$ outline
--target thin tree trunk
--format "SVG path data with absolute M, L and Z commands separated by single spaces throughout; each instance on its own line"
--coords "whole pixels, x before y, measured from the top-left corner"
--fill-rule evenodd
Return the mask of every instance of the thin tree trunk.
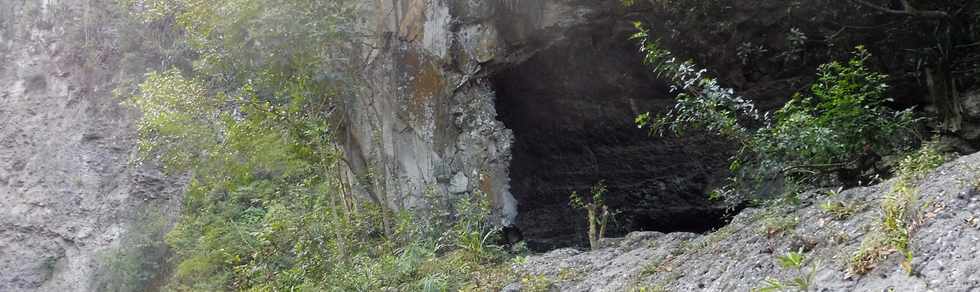
M 940 114 L 943 119 L 943 123 L 942 127 L 947 130 L 953 132 L 959 131 L 962 121 L 962 107 L 959 101 L 958 94 L 955 87 L 955 83 L 948 74 L 948 70 L 942 65 L 928 68 L 926 72 L 927 85 L 929 89 L 929 93 L 940 112 Z
M 602 206 L 602 212 L 600 222 L 600 230 L 598 236 L 598 240 L 600 240 L 605 237 L 607 223 L 609 214 L 608 207 L 606 206 Z
M 592 205 L 587 207 L 588 227 L 589 225 L 588 235 L 591 249 L 595 250 L 599 248 L 599 244 L 597 236 L 597 225 L 598 223 L 596 206 Z
M 345 225 L 350 221 L 345 220 L 344 216 L 341 216 L 339 209 L 344 209 L 347 207 L 341 207 L 337 199 L 337 194 L 327 194 L 331 196 L 332 207 L 332 211 L 335 222 L 337 225 L 333 228 L 336 236 L 337 251 L 342 262 L 346 263 L 348 254 L 347 247 L 347 242 L 341 227 Z M 339 194 L 342 196 L 344 194 Z

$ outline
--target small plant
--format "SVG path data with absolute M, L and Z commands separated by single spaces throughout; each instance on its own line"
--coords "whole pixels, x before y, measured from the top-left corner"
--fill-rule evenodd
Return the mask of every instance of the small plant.
M 742 65 L 747 65 L 751 64 L 753 60 L 763 55 L 768 52 L 764 45 L 756 45 L 751 42 L 743 42 L 736 47 L 736 55 Z
M 837 187 L 839 188 L 829 190 L 827 191 L 826 196 L 831 197 L 835 197 L 840 195 L 843 190 L 843 187 Z
M 686 239 L 681 241 L 680 241 L 676 246 L 670 250 L 670 255 L 675 257 L 678 256 L 682 255 L 687 252 L 689 251 L 689 250 L 688 246 L 692 245 L 691 240 Z
M 669 262 L 669 258 L 657 258 L 652 260 L 646 264 L 641 272 L 641 275 L 646 276 L 650 276 L 665 270 L 664 264 Z
M 607 224 L 610 212 L 604 202 L 604 198 L 607 188 L 603 182 L 600 182 L 591 188 L 591 202 L 585 202 L 578 193 L 574 192 L 570 195 L 571 205 L 576 208 L 581 209 L 585 209 L 587 212 L 588 236 L 591 250 L 597 250 L 600 246 L 600 239 L 604 238 Z
M 490 266 L 480 265 L 475 266 L 477 272 L 473 273 L 468 283 L 462 287 L 459 291 L 498 291 L 503 290 L 503 286 L 521 280 L 515 275 L 511 266 L 505 262 L 500 264 Z M 453 289 L 442 290 L 445 291 L 453 291 Z
M 769 217 L 763 220 L 763 226 L 760 232 L 770 238 L 781 236 L 787 232 L 795 229 L 799 223 L 799 219 L 795 217 L 785 216 L 783 217 Z
M 790 30 L 785 39 L 787 50 L 781 54 L 781 55 L 786 63 L 796 62 L 800 61 L 805 51 L 808 38 L 799 28 L 793 27 Z
M 582 279 L 583 275 L 580 271 L 572 268 L 563 267 L 559 269 L 558 276 L 558 280 L 564 282 L 574 281 Z
M 834 243 L 838 244 L 842 244 L 850 240 L 850 237 L 846 232 L 838 230 L 831 235 L 831 237 Z
M 784 269 L 790 269 L 795 272 L 795 276 L 791 279 L 784 281 L 778 279 L 768 278 L 764 281 L 762 287 L 753 289 L 753 291 L 763 292 L 778 291 L 783 291 L 793 289 L 799 291 L 808 291 L 812 285 L 819 263 L 815 264 L 809 271 L 803 269 L 806 259 L 801 248 L 799 251 L 789 252 L 785 255 L 777 257 L 777 263 Z
M 527 275 L 521 278 L 521 285 L 522 291 L 537 292 L 545 292 L 550 291 L 555 288 L 555 284 L 553 280 L 548 277 L 544 275 Z
M 670 291 L 662 284 L 661 284 L 649 287 L 645 286 L 641 287 L 633 287 L 628 290 L 628 291 L 633 292 L 663 292 Z
M 456 246 L 464 250 L 481 259 L 489 259 L 500 253 L 499 250 L 493 250 L 489 249 L 494 235 L 496 234 L 496 230 L 486 218 L 490 217 L 491 208 L 489 200 L 484 193 L 477 191 L 472 197 L 461 200 L 456 204 L 458 220 L 453 225 L 451 229 L 455 236 L 456 240 Z
M 946 155 L 940 152 L 935 142 L 928 142 L 916 152 L 907 156 L 899 163 L 897 179 L 888 194 L 882 199 L 880 207 L 881 218 L 877 227 L 862 243 L 861 247 L 852 258 L 849 271 L 854 274 L 862 275 L 872 270 L 881 259 L 896 251 L 903 255 L 902 267 L 909 275 L 914 272 L 912 265 L 914 253 L 910 245 L 910 241 L 913 233 L 922 220 L 921 207 L 918 202 L 916 183 L 932 170 L 939 166 L 947 160 Z
M 827 201 L 820 205 L 821 210 L 822 210 L 836 220 L 845 220 L 851 217 L 855 213 L 857 212 L 858 208 L 855 204 L 851 203 L 847 203 L 842 201 Z
M 881 235 L 877 233 L 873 233 L 862 242 L 858 250 L 851 258 L 849 266 L 849 272 L 852 274 L 863 275 L 874 269 L 878 262 L 894 251 L 890 247 L 886 241 L 881 238 Z
M 736 231 L 729 225 L 712 232 L 712 233 L 695 239 L 683 241 L 678 248 L 678 254 L 690 254 L 702 252 L 709 248 L 714 247 L 720 242 L 731 236 Z M 795 227 L 796 223 L 792 223 L 793 227 Z

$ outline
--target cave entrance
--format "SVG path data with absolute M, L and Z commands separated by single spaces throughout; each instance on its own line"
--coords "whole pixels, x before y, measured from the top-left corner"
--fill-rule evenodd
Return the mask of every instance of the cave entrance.
M 633 124 L 637 113 L 667 108 L 673 104 L 666 85 L 641 64 L 641 59 L 634 45 L 625 39 L 628 31 L 610 36 L 608 29 L 578 32 L 563 44 L 539 53 L 522 63 L 499 72 L 490 78 L 495 90 L 498 118 L 515 133 L 510 170 L 511 190 L 519 204 L 516 224 L 532 250 L 543 251 L 556 248 L 587 245 L 585 212 L 569 207 L 569 195 L 573 190 L 585 195 L 594 184 L 603 180 L 609 189 L 605 202 L 618 213 L 608 226 L 607 237 L 621 236 L 628 232 L 641 230 L 703 232 L 718 228 L 727 223 L 725 205 L 707 201 L 706 192 L 713 182 L 723 177 L 729 152 L 726 144 L 711 137 L 655 138 Z

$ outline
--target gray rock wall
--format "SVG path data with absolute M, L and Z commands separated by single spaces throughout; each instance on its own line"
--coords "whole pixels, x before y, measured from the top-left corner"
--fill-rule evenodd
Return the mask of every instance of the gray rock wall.
M 769 107 L 799 88 L 820 55 L 789 65 L 776 59 L 790 25 L 811 20 L 812 7 L 786 9 L 784 2 L 760 0 L 714 12 L 735 16 L 717 23 L 702 15 L 666 15 L 650 5 L 625 10 L 618 1 L 566 0 L 375 0 L 362 3 L 364 43 L 354 66 L 367 67 L 354 78 L 356 89 L 344 103 L 340 137 L 350 168 L 349 177 L 361 194 L 399 209 L 431 206 L 424 194 L 436 194 L 441 204 L 482 191 L 491 196 L 499 225 L 516 224 L 547 248 L 582 242 L 582 214 L 571 209 L 565 200 L 572 190 L 584 191 L 602 179 L 610 185 L 610 204 L 624 213 L 611 229 L 614 234 L 632 230 L 697 230 L 718 225 L 720 206 L 706 201 L 704 193 L 724 170 L 725 142 L 697 135 L 687 139 L 654 139 L 632 126 L 632 117 L 638 112 L 662 110 L 672 104 L 664 86 L 642 66 L 628 39 L 632 20 L 646 19 L 671 47 L 693 57 L 751 96 L 761 96 Z M 151 218 L 173 219 L 179 199 L 179 184 L 151 169 L 127 164 L 134 150 L 134 114 L 111 92 L 152 68 L 168 68 L 187 60 L 174 54 L 176 37 L 159 37 L 166 27 L 128 23 L 112 0 L 0 0 L 0 210 L 0 290 L 97 290 L 106 283 L 103 259 L 133 234 L 130 224 Z M 759 56 L 758 65 L 740 64 L 734 47 L 749 40 L 772 47 L 768 56 Z M 677 19 L 704 20 L 682 31 L 670 31 Z M 823 34 L 825 27 L 803 27 L 812 36 Z
M 362 91 L 349 100 L 343 141 L 353 172 L 351 176 L 366 196 L 384 200 L 397 209 L 425 206 L 424 192 L 459 198 L 481 190 L 492 197 L 500 225 L 516 224 L 542 243 L 541 247 L 582 243 L 582 216 L 566 202 L 571 191 L 587 191 L 590 186 L 604 180 L 611 185 L 610 203 L 625 212 L 612 232 L 641 229 L 674 230 L 661 219 L 677 216 L 691 217 L 689 230 L 698 231 L 716 223 L 723 207 L 706 201 L 704 193 L 724 165 L 725 144 L 700 137 L 675 141 L 651 138 L 633 125 L 633 117 L 640 112 L 669 108 L 672 100 L 664 84 L 643 66 L 635 45 L 628 38 L 633 30 L 630 13 L 617 1 L 378 1 L 364 9 L 377 16 L 365 27 L 378 36 L 373 50 L 364 50 L 369 67 L 362 78 Z
M 113 1 L 1 0 L 0 5 L 0 211 L 0 291 L 76 291 L 97 290 L 98 275 L 109 272 L 104 270 L 107 257 L 118 255 L 119 243 L 134 231 L 148 226 L 132 227 L 131 223 L 139 216 L 169 221 L 178 202 L 175 183 L 147 167 L 129 165 L 129 159 L 134 152 L 136 112 L 122 105 L 112 92 L 123 79 L 141 76 L 147 64 L 128 62 L 140 72 L 127 72 L 122 68 L 129 53 L 120 51 L 119 28 L 115 24 L 120 18 Z M 145 234 L 160 240 L 162 233 L 143 230 Z M 158 259 L 142 258 L 148 262 Z

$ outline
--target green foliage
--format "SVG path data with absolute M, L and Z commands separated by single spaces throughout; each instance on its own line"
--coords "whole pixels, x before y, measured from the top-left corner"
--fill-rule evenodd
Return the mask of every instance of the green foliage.
M 793 271 L 794 276 L 786 281 L 772 278 L 766 278 L 760 287 L 752 289 L 752 291 L 759 292 L 784 291 L 790 290 L 801 291 L 808 291 L 813 283 L 819 263 L 813 265 L 813 268 L 808 271 L 804 270 L 804 266 L 806 262 L 806 257 L 801 249 L 800 251 L 791 251 L 784 255 L 777 257 L 777 262 L 781 268 Z
M 805 46 L 809 38 L 798 28 L 792 27 L 786 37 L 786 43 L 787 49 L 779 55 L 783 58 L 784 63 L 798 62 L 802 61 L 802 56 L 805 51 Z
M 526 275 L 521 278 L 521 285 L 522 291 L 537 292 L 544 292 L 551 291 L 555 286 L 554 280 L 544 275 Z
M 131 104 L 140 109 L 144 116 L 136 123 L 139 136 L 139 148 L 142 160 L 158 157 L 167 169 L 187 170 L 195 161 L 201 160 L 208 147 L 217 144 L 218 132 L 214 125 L 219 123 L 219 108 L 222 102 L 210 96 L 208 90 L 197 80 L 185 79 L 178 70 L 169 70 L 161 73 L 155 72 L 148 74 L 146 80 L 139 86 L 140 95 L 130 100 Z
M 664 269 L 663 265 L 666 259 L 664 258 L 654 258 L 654 259 L 646 263 L 640 273 L 643 276 L 650 276 L 654 275 L 659 272 L 660 272 Z
M 496 246 L 490 246 L 492 240 L 499 230 L 489 222 L 492 208 L 490 204 L 490 200 L 483 192 L 477 192 L 474 199 L 468 200 L 463 200 L 456 204 L 457 220 L 452 226 L 451 231 L 455 234 L 456 242 L 456 246 L 468 252 L 482 260 L 490 260 L 503 252 Z
M 732 89 L 721 87 L 715 79 L 706 75 L 707 70 L 698 68 L 691 60 L 680 62 L 673 54 L 662 47 L 658 41 L 650 38 L 649 32 L 640 22 L 634 23 L 638 31 L 631 38 L 640 42 L 640 49 L 644 55 L 644 63 L 651 66 L 658 75 L 673 83 L 672 91 L 678 93 L 676 100 L 677 104 L 667 113 L 656 118 L 649 113 L 640 114 L 635 121 L 641 127 L 649 127 L 652 133 L 663 135 L 667 132 L 681 133 L 687 130 L 705 130 L 736 141 L 747 141 L 750 137 L 750 131 L 739 123 L 739 119 L 759 119 L 758 113 L 751 101 L 735 95 Z
M 796 229 L 800 222 L 798 217 L 788 216 L 771 216 L 763 219 L 763 226 L 759 232 L 771 238 L 772 237 L 780 236 L 788 232 Z
M 818 184 L 832 179 L 830 170 L 857 168 L 859 173 L 864 170 L 858 161 L 869 152 L 887 154 L 902 150 L 908 144 L 912 126 L 918 122 L 911 110 L 895 111 L 888 108 L 886 76 L 868 69 L 864 64 L 870 55 L 863 47 L 857 47 L 853 58 L 844 63 L 834 62 L 822 65 L 818 72 L 818 80 L 811 86 L 809 95 L 798 94 L 774 114 L 759 114 L 752 101 L 736 95 L 732 89 L 722 87 L 691 61 L 682 62 L 649 36 L 649 31 L 637 22 L 638 32 L 632 37 L 639 41 L 645 57 L 644 62 L 660 75 L 673 83 L 672 90 L 677 93 L 676 105 L 666 113 L 653 118 L 651 113 L 640 114 L 635 121 L 641 127 L 649 127 L 652 134 L 663 135 L 668 132 L 681 134 L 689 130 L 703 131 L 721 136 L 739 145 L 738 152 L 731 160 L 730 169 L 734 175 L 726 186 L 711 195 L 743 200 L 745 192 L 755 192 L 775 182 L 783 181 L 783 190 L 788 186 Z
M 790 252 L 785 255 L 777 257 L 778 262 L 782 268 L 789 268 L 798 269 L 802 267 L 805 258 L 801 251 L 797 252 L 793 251 L 795 252 Z
M 123 1 L 136 16 L 148 21 L 171 19 L 180 25 L 199 58 L 190 72 L 174 70 L 150 73 L 128 102 L 145 114 L 138 125 L 141 162 L 160 162 L 171 172 L 188 174 L 189 182 L 181 218 L 165 239 L 175 253 L 175 270 L 164 288 L 176 291 L 211 291 L 234 290 L 263 291 L 442 291 L 466 288 L 493 290 L 511 277 L 505 253 L 489 244 L 494 233 L 488 219 L 489 203 L 485 195 L 448 200 L 448 204 L 430 204 L 428 210 L 392 210 L 387 201 L 364 201 L 354 196 L 337 143 L 334 112 L 344 104 L 344 93 L 353 90 L 358 69 L 351 57 L 357 38 L 351 36 L 353 11 L 360 2 L 308 0 L 292 1 L 252 0 L 197 1 L 193 0 Z
M 906 156 L 899 164 L 897 178 L 888 194 L 882 199 L 880 207 L 881 219 L 872 233 L 866 237 L 858 251 L 853 256 L 850 263 L 850 272 L 856 274 L 864 274 L 872 270 L 880 260 L 895 251 L 901 253 L 904 258 L 901 265 L 910 275 L 913 271 L 912 262 L 914 254 L 910 244 L 911 237 L 921 220 L 921 207 L 918 202 L 916 185 L 924 176 L 947 160 L 947 156 L 940 152 L 936 142 L 929 142 L 917 151 Z
M 160 275 L 167 271 L 166 258 L 170 251 L 162 240 L 169 227 L 169 223 L 159 208 L 151 206 L 136 214 L 135 220 L 129 229 L 133 231 L 128 233 L 121 239 L 120 246 L 98 253 L 95 278 L 90 289 L 98 291 L 145 291 L 152 287 L 159 279 Z M 55 262 L 50 261 L 52 269 Z
M 858 211 L 858 207 L 851 203 L 840 201 L 826 201 L 819 206 L 824 212 L 830 215 L 836 220 L 845 220 L 849 218 Z
M 341 59 L 351 56 L 345 49 L 356 39 L 352 34 L 353 14 L 359 1 L 331 0 L 278 1 L 274 0 L 237 0 L 233 1 L 194 1 L 177 20 L 188 27 L 192 43 L 197 47 L 205 48 L 199 67 L 207 71 L 220 72 L 234 76 L 238 80 L 253 79 L 257 80 L 297 74 L 311 75 L 317 81 L 342 78 L 340 68 L 346 68 L 348 64 Z
M 891 101 L 887 96 L 886 76 L 867 69 L 864 63 L 871 56 L 864 48 L 858 47 L 853 58 L 846 63 L 832 62 L 821 66 L 818 70 L 818 79 L 811 87 L 812 96 L 805 97 L 798 95 L 776 112 L 772 126 L 761 129 L 752 146 L 776 163 L 790 167 L 794 166 L 825 165 L 845 163 L 854 159 L 861 154 L 865 146 L 869 146 L 878 153 L 890 153 L 903 147 L 904 139 L 895 139 L 917 121 L 910 110 L 895 112 L 886 107 L 885 103 Z
M 640 287 L 633 287 L 628 290 L 628 291 L 633 292 L 663 292 L 670 291 L 663 285 L 658 285 L 656 286 L 648 287 L 644 286 Z
M 911 262 L 914 255 L 909 243 L 912 233 L 921 220 L 920 206 L 918 206 L 917 190 L 914 185 L 928 173 L 946 161 L 946 156 L 939 152 L 937 146 L 933 143 L 928 143 L 918 151 L 908 156 L 900 162 L 898 170 L 898 178 L 891 191 L 881 202 L 881 228 L 891 246 L 904 255 L 905 259 L 903 266 L 911 275 L 912 271 Z
M 605 193 L 609 190 L 602 181 L 592 187 L 591 192 L 591 201 L 585 202 L 577 192 L 573 192 L 570 196 L 570 202 L 573 207 L 586 210 L 587 212 L 588 236 L 591 250 L 597 250 L 600 246 L 600 240 L 604 237 L 608 220 L 611 215 L 607 205 L 605 205 L 604 200 Z
M 948 155 L 940 151 L 940 146 L 937 138 L 932 141 L 928 142 L 917 151 L 907 156 L 899 163 L 898 171 L 898 176 L 901 180 L 908 181 L 916 181 L 921 179 L 930 172 L 943 164 L 949 159 Z
M 186 0 L 118 0 L 136 16 L 147 22 L 169 19 L 183 29 L 184 41 L 192 47 L 199 57 L 194 63 L 195 72 L 208 76 L 207 80 L 233 88 L 249 84 L 261 95 L 265 96 L 282 88 L 289 81 L 297 77 L 306 79 L 307 86 L 320 93 L 344 89 L 340 85 L 353 81 L 351 71 L 358 70 L 354 58 L 361 36 L 354 36 L 355 12 L 363 3 L 359 1 L 343 0 L 304 0 L 290 1 L 268 0 L 232 0 L 210 1 Z
M 489 247 L 492 229 L 487 218 L 490 211 L 486 196 L 481 195 L 456 201 L 453 216 L 422 217 L 409 211 L 396 212 L 389 232 L 385 227 L 386 206 L 355 200 L 346 190 L 345 182 L 337 175 L 342 165 L 322 108 L 303 96 L 304 80 L 297 80 L 276 94 L 289 97 L 286 104 L 271 103 L 247 86 L 236 91 L 239 95 L 233 98 L 209 95 L 196 79 L 184 78 L 174 71 L 159 74 L 151 74 L 132 103 L 147 113 L 139 125 L 143 159 L 158 159 L 172 166 L 171 170 L 190 172 L 191 180 L 184 201 L 184 215 L 165 239 L 176 252 L 177 266 L 167 288 L 178 291 L 251 290 L 311 290 L 364 291 L 388 288 L 437 291 L 458 289 L 481 273 L 482 267 L 502 265 L 503 251 Z M 507 274 L 495 269 L 496 278 L 505 278 Z M 450 210 L 435 210 L 429 214 L 446 214 Z

